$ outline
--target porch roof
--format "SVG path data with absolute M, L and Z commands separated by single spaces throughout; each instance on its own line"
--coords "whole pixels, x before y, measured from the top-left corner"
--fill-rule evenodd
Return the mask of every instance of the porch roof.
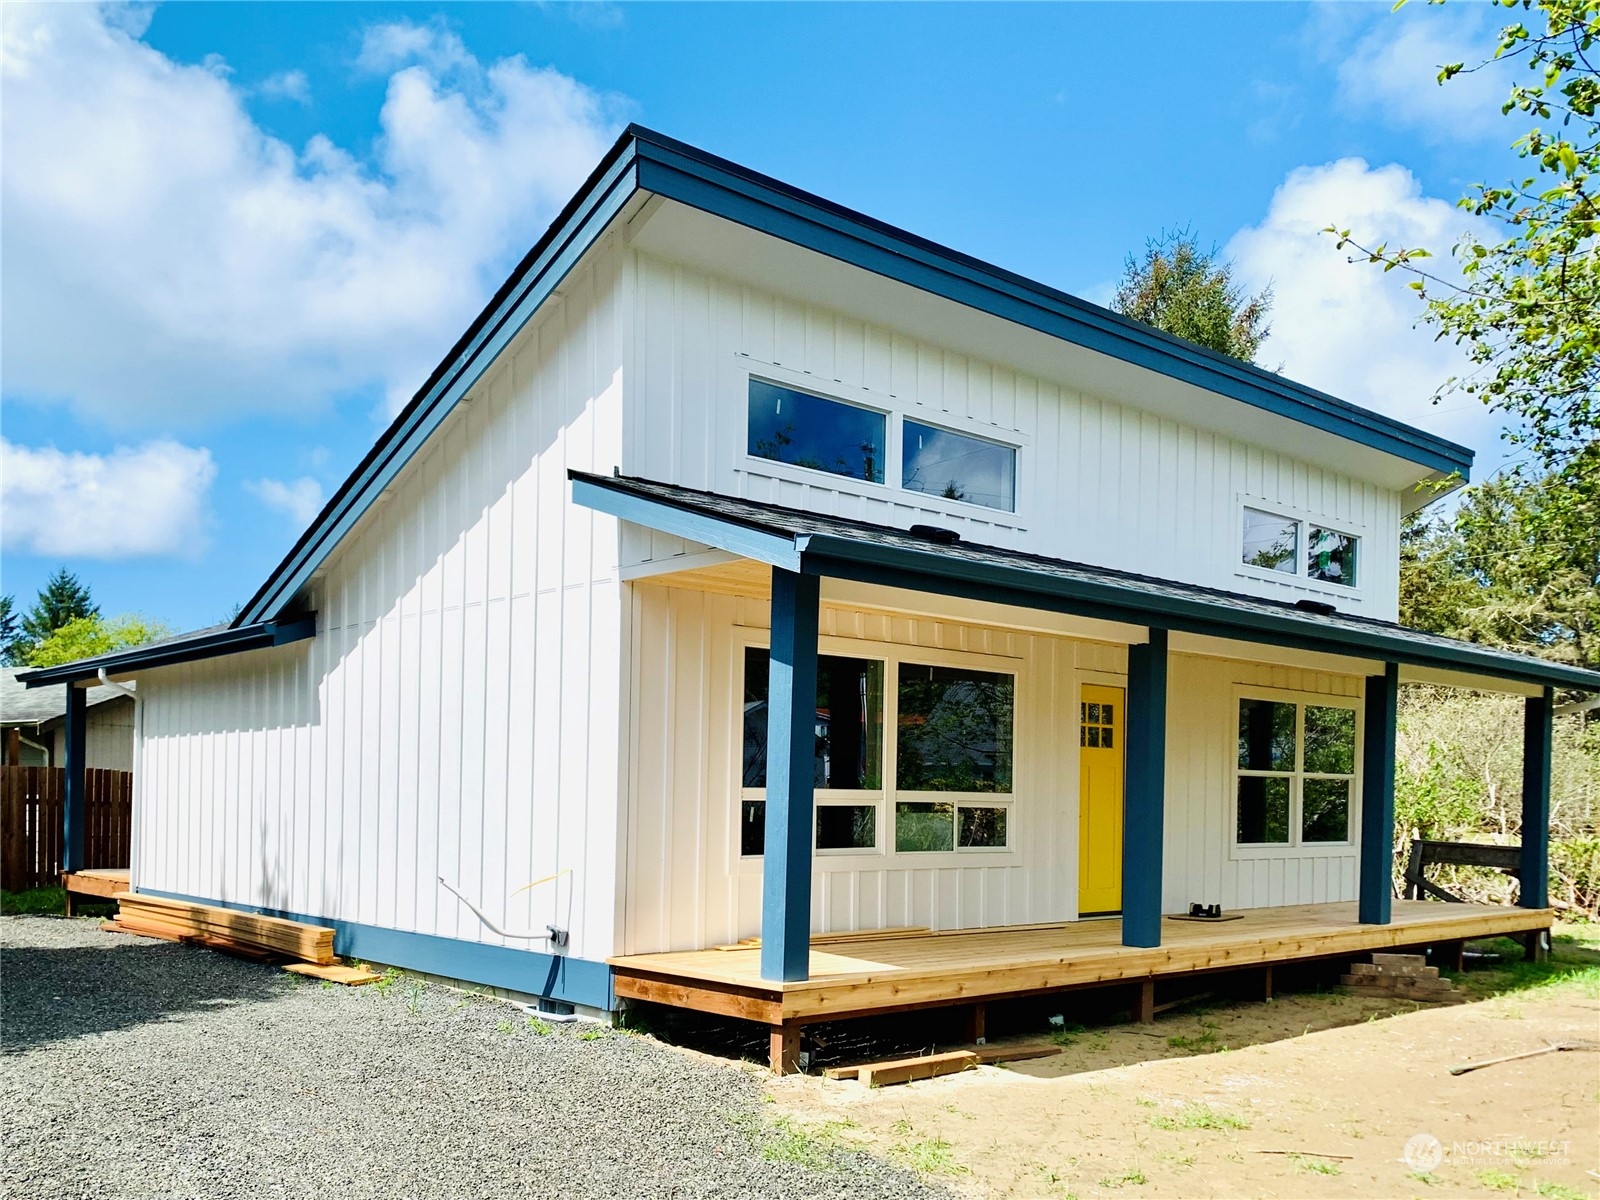
M 1383 621 L 965 541 L 946 544 L 896 527 L 815 513 L 632 477 L 606 476 L 570 471 L 574 501 L 612 516 L 786 570 L 1243 641 L 1364 658 L 1530 684 L 1600 692 L 1600 672 L 1459 640 Z

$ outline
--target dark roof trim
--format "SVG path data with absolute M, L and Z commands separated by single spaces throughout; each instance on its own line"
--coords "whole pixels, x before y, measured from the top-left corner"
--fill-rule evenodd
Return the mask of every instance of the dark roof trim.
M 810 514 L 658 484 L 571 472 L 575 501 L 624 520 L 799 572 L 1230 639 L 1472 673 L 1529 684 L 1600 691 L 1600 672 L 1481 646 L 1349 614 L 1324 617 L 1279 602 L 963 542 L 963 554 L 904 545 L 906 531 Z M 750 553 L 751 546 L 768 548 L 767 554 Z
M 1446 474 L 1471 472 L 1472 450 L 1237 360 L 1212 352 L 1001 268 L 993 266 L 637 125 L 630 125 L 496 294 L 241 611 L 235 625 L 252 624 L 284 612 L 349 530 L 355 525 L 637 191 L 660 195 L 984 312 L 1198 386 Z
M 202 632 L 60 665 L 21 673 L 16 678 L 30 688 L 53 684 L 69 684 L 96 679 L 101 668 L 109 674 L 124 674 L 253 650 L 274 647 L 314 637 L 316 632 L 315 613 L 281 621 L 269 621 Z

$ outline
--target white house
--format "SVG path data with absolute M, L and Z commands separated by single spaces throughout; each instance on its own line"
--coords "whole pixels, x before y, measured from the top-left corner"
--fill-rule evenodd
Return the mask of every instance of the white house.
M 1396 624 L 1400 519 L 1469 474 L 1471 453 L 1436 436 L 1156 331 L 636 126 L 618 143 L 228 629 L 30 674 L 29 685 L 138 680 L 134 888 L 333 924 L 341 952 L 607 1011 L 627 996 L 690 1004 L 792 1027 L 825 1011 L 818 981 L 883 982 L 889 950 L 861 968 L 845 934 L 898 928 L 897 954 L 953 931 L 1046 926 L 1010 963 L 1055 962 L 993 994 L 1066 986 L 1078 928 L 1107 954 L 1140 951 L 1117 978 L 1153 976 L 1152 950 L 1193 928 L 1162 923 L 1195 903 L 1296 914 L 1353 948 L 1444 938 L 1434 925 L 1405 932 L 1390 884 L 1396 684 L 1421 679 L 1528 696 L 1528 796 L 1520 910 L 1461 910 L 1455 936 L 1546 927 L 1544 842 L 1552 688 L 1600 689 L 1600 674 L 1408 630 Z M 987 994 L 950 974 L 950 951 L 895 1003 L 955 1003 Z M 1309 953 L 1308 942 L 1257 928 L 1252 963 Z M 1422 905 L 1405 919 L 1439 921 L 1447 905 Z M 854 1012 L 889 1003 L 858 989 Z M 711 951 L 760 935 L 759 950 Z

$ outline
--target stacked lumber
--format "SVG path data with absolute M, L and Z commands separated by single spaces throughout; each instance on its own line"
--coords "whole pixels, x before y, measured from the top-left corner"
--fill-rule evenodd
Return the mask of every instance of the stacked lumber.
M 1437 967 L 1428 966 L 1424 956 L 1388 953 L 1373 953 L 1369 963 L 1352 963 L 1350 973 L 1341 977 L 1342 983 L 1352 994 L 1431 1002 L 1447 999 L 1453 992 L 1453 984 L 1441 977 Z
M 211 906 L 122 891 L 114 896 L 120 906 L 116 919 L 105 926 L 111 930 L 195 944 L 263 960 L 284 958 L 330 967 L 337 962 L 334 952 L 332 928 Z

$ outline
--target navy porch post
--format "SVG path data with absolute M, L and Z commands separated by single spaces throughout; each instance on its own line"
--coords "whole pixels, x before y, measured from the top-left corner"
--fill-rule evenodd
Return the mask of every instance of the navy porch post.
M 1168 632 L 1164 629 L 1150 628 L 1147 643 L 1128 646 L 1123 859 L 1122 943 L 1130 947 L 1160 946 L 1163 861 Z
M 772 569 L 771 632 L 761 947 L 761 977 L 773 981 L 799 981 L 808 979 L 816 720 L 819 577 Z
M 63 816 L 62 870 L 70 872 L 85 868 L 86 790 L 85 761 L 86 753 L 87 691 L 70 682 L 66 686 L 66 703 L 64 727 L 65 751 L 65 788 Z
M 1524 729 L 1522 816 L 1518 906 L 1531 908 L 1548 907 L 1548 854 L 1552 761 L 1554 696 L 1552 689 L 1546 688 L 1541 696 L 1527 697 L 1525 702 Z
M 1398 686 L 1398 664 L 1388 663 L 1384 675 L 1367 677 L 1365 689 L 1362 791 L 1359 852 L 1358 921 L 1364 924 L 1390 924 L 1392 916 L 1396 733 Z

